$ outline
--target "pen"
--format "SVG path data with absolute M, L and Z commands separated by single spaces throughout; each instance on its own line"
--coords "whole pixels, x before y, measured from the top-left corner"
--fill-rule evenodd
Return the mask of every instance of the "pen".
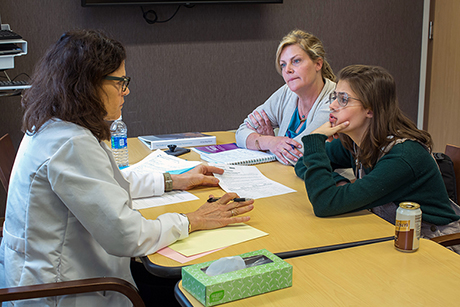
M 248 201 L 253 199 L 251 198 L 234 198 L 233 201 L 236 202 L 243 202 Z
M 231 199 L 235 202 L 242 202 L 252 200 L 252 198 L 233 198 L 235 199 Z M 222 197 L 216 197 L 214 198 L 210 198 L 206 201 L 209 202 L 215 202 L 221 198 Z

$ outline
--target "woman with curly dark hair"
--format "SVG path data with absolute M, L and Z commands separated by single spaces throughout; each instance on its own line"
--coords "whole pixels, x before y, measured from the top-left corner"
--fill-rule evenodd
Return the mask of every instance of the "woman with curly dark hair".
M 10 181 L 6 216 L 0 251 L 0 280 L 8 287 L 108 276 L 122 278 L 134 284 L 130 269 L 130 258 L 154 253 L 159 249 L 188 236 L 191 231 L 221 227 L 231 223 L 248 221 L 248 216 L 237 216 L 252 211 L 254 201 L 236 202 L 230 201 L 238 196 L 234 193 L 226 194 L 218 200 L 219 205 L 207 203 L 194 212 L 185 214 L 167 213 L 160 216 L 155 220 L 148 220 L 132 207 L 131 197 L 140 192 L 144 196 L 158 194 L 155 178 L 149 174 L 136 176 L 137 182 L 128 182 L 118 168 L 110 150 L 103 141 L 109 139 L 110 133 L 107 120 L 114 120 L 120 116 L 125 96 L 129 94 L 129 80 L 125 68 L 125 50 L 121 44 L 97 31 L 72 31 L 64 34 L 47 52 L 40 62 L 32 79 L 32 86 L 26 93 L 22 102 L 24 109 L 23 129 L 26 134 L 19 148 Z M 40 306 L 129 306 L 129 301 L 118 293 L 112 292 L 41 298 L 31 303 Z M 177 180 L 182 183 L 203 184 L 207 172 L 204 168 Z M 17 301 L 14 306 L 30 305 L 31 301 Z M 161 194 L 164 190 L 164 184 L 160 181 Z

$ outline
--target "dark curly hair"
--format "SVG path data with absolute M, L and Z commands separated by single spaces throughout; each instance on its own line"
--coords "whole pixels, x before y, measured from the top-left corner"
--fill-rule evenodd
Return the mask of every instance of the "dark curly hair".
M 52 118 L 56 118 L 82 126 L 90 130 L 98 140 L 107 140 L 111 137 L 108 124 L 104 119 L 107 114 L 104 104 L 99 95 L 102 90 L 102 84 L 103 78 L 117 70 L 126 58 L 126 51 L 120 42 L 109 38 L 100 31 L 92 30 L 77 30 L 64 33 L 56 43 L 50 47 L 44 56 L 37 65 L 31 81 L 32 87 L 26 91 L 22 101 L 24 111 L 22 131 L 32 135 L 39 131 L 42 125 Z

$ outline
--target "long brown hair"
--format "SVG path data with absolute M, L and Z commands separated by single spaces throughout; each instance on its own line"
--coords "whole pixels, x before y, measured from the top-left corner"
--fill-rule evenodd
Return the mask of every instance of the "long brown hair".
M 336 77 L 333 72 L 333 71 L 326 59 L 326 54 L 322 42 L 317 37 L 312 34 L 296 29 L 287 34 L 281 41 L 277 49 L 275 63 L 278 73 L 283 74 L 280 65 L 280 58 L 281 54 L 285 47 L 297 44 L 304 51 L 305 51 L 312 61 L 316 61 L 319 57 L 323 60 L 323 64 L 321 69 L 322 77 L 335 81 Z
M 99 95 L 102 90 L 102 82 L 104 77 L 117 70 L 126 58 L 126 52 L 121 43 L 108 37 L 100 31 L 90 30 L 80 30 L 64 33 L 56 43 L 50 47 L 44 56 L 39 62 L 32 77 L 31 88 L 27 90 L 22 100 L 24 111 L 22 131 L 31 135 L 37 133 L 42 125 L 52 118 L 56 118 L 82 126 L 90 130 L 98 140 L 106 140 L 110 138 L 110 131 L 107 123 L 104 119 L 107 114 L 104 104 Z
M 367 130 L 359 147 L 357 157 L 364 167 L 370 167 L 374 166 L 385 147 L 395 140 L 405 138 L 416 140 L 425 145 L 431 153 L 432 144 L 432 140 L 429 133 L 418 129 L 414 123 L 401 111 L 396 94 L 396 87 L 394 79 L 388 71 L 381 67 L 376 66 L 352 65 L 342 69 L 339 73 L 338 77 L 339 81 L 346 81 L 352 90 L 358 97 L 364 108 L 372 111 L 373 115 Z M 346 148 L 353 152 L 353 142 L 351 138 L 344 134 L 339 134 L 342 142 Z

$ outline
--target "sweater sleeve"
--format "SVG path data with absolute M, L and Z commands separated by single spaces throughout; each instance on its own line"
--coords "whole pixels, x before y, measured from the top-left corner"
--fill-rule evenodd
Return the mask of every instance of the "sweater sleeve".
M 286 99 L 288 99 L 286 85 L 284 85 L 269 97 L 263 104 L 259 106 L 250 113 L 253 114 L 256 110 L 260 113 L 263 109 L 270 120 L 271 124 L 274 129 L 279 127 L 283 118 L 285 110 L 284 106 L 286 103 Z M 241 125 L 239 127 L 235 134 L 236 142 L 239 147 L 246 148 L 246 140 L 250 134 L 255 133 L 255 131 L 250 129 L 246 126 L 246 122 L 250 124 L 252 123 L 248 115 Z
M 335 182 L 342 181 L 349 181 L 348 179 L 333 171 L 339 169 L 343 169 L 350 168 L 355 169 L 355 165 L 353 162 L 353 157 L 350 152 L 343 147 L 339 139 L 335 139 L 331 142 L 325 142 L 325 150 L 330 162 L 333 177 Z M 306 167 L 304 162 L 301 158 L 296 165 L 295 171 L 297 176 L 305 180 Z
M 314 209 L 315 215 L 323 217 L 336 215 L 358 210 L 366 209 L 385 204 L 398 198 L 398 188 L 411 183 L 415 177 L 413 170 L 403 159 L 399 159 L 388 154 L 382 158 L 372 171 L 363 178 L 358 180 L 352 184 L 347 184 L 343 186 L 336 186 L 335 181 L 332 174 L 333 170 L 331 164 L 325 144 L 326 136 L 318 134 L 314 134 L 303 137 L 305 150 L 303 158 L 296 167 L 296 172 L 298 176 L 304 179 L 308 195 L 311 203 Z M 333 152 L 337 150 L 339 143 L 335 142 L 328 151 Z M 338 155 L 336 151 L 335 160 L 339 162 Z M 342 161 L 346 161 L 345 157 Z

